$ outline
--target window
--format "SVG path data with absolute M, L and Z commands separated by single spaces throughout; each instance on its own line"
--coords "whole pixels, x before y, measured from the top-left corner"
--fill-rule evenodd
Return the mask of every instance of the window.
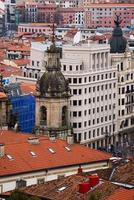
M 93 88 L 93 92 L 95 92 L 95 85 Z
M 77 128 L 77 123 L 73 123 L 73 128 Z
M 79 95 L 81 95 L 82 91 L 83 90 L 79 89 Z
M 81 117 L 81 111 L 79 111 L 78 114 L 79 117 Z
M 32 66 L 34 66 L 34 61 L 32 59 Z
M 90 116 L 91 111 L 89 108 L 88 113 Z
M 85 106 L 87 103 L 87 99 L 85 99 L 84 102 Z
M 91 92 L 91 88 L 89 86 L 89 94 Z
M 77 117 L 77 112 L 75 110 L 73 113 L 73 117 Z
M 89 77 L 89 82 L 91 82 L 91 77 Z
M 26 181 L 24 180 L 17 180 L 16 183 L 16 188 L 19 188 L 26 187 Z
M 69 70 L 72 71 L 72 65 L 69 65 Z
M 93 130 L 93 137 L 95 137 L 95 130 Z
M 93 119 L 93 126 L 95 123 L 95 119 Z
M 81 100 L 78 101 L 79 105 L 80 107 L 82 103 L 82 101 Z
M 84 81 L 86 84 L 87 79 L 85 76 Z
M 87 110 L 85 110 L 84 113 L 85 117 L 87 114 Z
M 107 89 L 107 83 L 105 86 L 105 89 Z
M 79 78 L 79 83 L 82 83 L 82 78 Z
M 78 127 L 81 128 L 81 123 L 78 123 Z
M 103 84 L 101 87 L 101 90 L 103 90 Z
M 89 127 L 91 125 L 91 121 L 89 119 L 88 124 Z
M 73 94 L 76 95 L 77 95 L 77 89 L 73 89 Z
M 37 184 L 44 184 L 45 182 L 44 178 L 39 178 L 41 179 L 37 179 Z
M 86 140 L 87 136 L 87 132 L 84 132 L 84 140 Z
M 66 71 L 66 65 L 63 65 L 63 70 Z
M 84 125 L 85 128 L 87 126 L 87 122 L 85 120 Z
M 97 80 L 99 80 L 99 75 L 97 75 Z
M 105 79 L 109 78 L 108 77 L 107 73 L 106 75 L 105 73 Z
M 99 91 L 99 86 L 97 86 L 97 91 Z
M 91 137 L 91 131 L 89 131 L 88 134 L 89 140 Z
M 93 104 L 95 101 L 95 97 L 93 97 Z
M 76 84 L 77 84 L 77 78 L 73 78 L 73 83 Z
M 93 81 L 95 81 L 95 76 L 93 76 Z
M 73 106 L 77 106 L 77 100 L 73 100 Z
M 85 95 L 87 92 L 87 88 L 85 88 Z

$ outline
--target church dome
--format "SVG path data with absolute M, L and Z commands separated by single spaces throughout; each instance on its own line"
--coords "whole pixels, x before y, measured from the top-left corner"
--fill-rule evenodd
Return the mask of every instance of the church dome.
M 117 20 L 115 21 L 116 27 L 114 28 L 112 36 L 110 40 L 110 53 L 124 53 L 126 49 L 127 43 L 127 42 L 126 38 L 123 37 L 123 33 L 121 28 L 120 26 L 121 20 L 119 20 L 119 16 L 117 16 Z
M 62 96 L 66 94 L 67 94 L 68 87 L 68 83 L 65 79 L 62 73 L 60 72 L 62 71 L 56 71 L 50 72 L 52 71 L 46 71 L 43 75 L 40 80 L 39 89 L 42 96 L 56 96 L 54 97 L 58 96 Z
M 67 81 L 61 71 L 60 54 L 59 50 L 58 49 L 55 45 L 56 44 L 52 44 L 50 48 L 50 49 L 47 50 L 47 62 L 46 67 L 45 65 L 46 70 L 37 84 L 38 90 L 39 91 L 41 96 L 46 97 L 67 97 L 69 96 L 69 92 L 68 79 Z

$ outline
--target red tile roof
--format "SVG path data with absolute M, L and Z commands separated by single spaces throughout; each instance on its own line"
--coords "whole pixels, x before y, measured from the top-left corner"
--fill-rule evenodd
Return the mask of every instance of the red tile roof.
M 14 62 L 19 66 L 23 66 L 29 64 L 30 64 L 30 60 L 28 59 L 17 59 L 12 61 Z
M 3 77 L 10 77 L 12 75 L 22 75 L 22 70 L 16 67 L 14 67 L 1 63 L 0 64 L 0 73 L 2 73 Z
M 0 99 L 7 98 L 6 94 L 4 92 L 0 92 Z
M 36 145 L 28 144 L 27 139 L 32 135 L 26 134 L 16 133 L 12 131 L 0 131 L 0 143 L 5 143 L 5 155 L 4 157 L 0 159 L 0 176 L 22 173 L 33 171 L 36 171 L 49 168 L 54 168 L 64 166 L 77 165 L 85 163 L 90 163 L 100 161 L 107 160 L 111 157 L 110 156 L 109 154 L 92 149 L 83 146 L 78 144 L 74 144 L 70 146 L 71 151 L 67 151 L 64 146 L 68 146 L 67 142 L 63 140 L 58 139 L 57 138 L 55 142 L 50 141 L 47 137 L 41 136 L 40 135 L 39 141 L 40 139 L 40 143 Z M 6 155 L 8 154 L 13 157 L 13 160 L 9 160 Z M 36 156 L 35 157 L 30 154 L 30 150 L 31 151 L 35 152 Z M 55 153 L 50 153 L 49 148 L 53 149 Z
M 22 92 L 25 94 L 35 93 L 36 89 L 36 84 L 33 83 L 21 82 L 20 85 Z
M 22 51 L 20 52 L 25 51 L 23 52 L 27 51 L 25 52 L 30 51 L 30 47 L 28 46 L 15 44 L 11 46 L 9 46 L 7 50 L 10 51 Z
M 122 189 L 121 187 L 121 189 L 114 191 L 116 192 L 107 199 L 108 200 L 134 200 L 134 189 L 128 190 L 130 189 Z

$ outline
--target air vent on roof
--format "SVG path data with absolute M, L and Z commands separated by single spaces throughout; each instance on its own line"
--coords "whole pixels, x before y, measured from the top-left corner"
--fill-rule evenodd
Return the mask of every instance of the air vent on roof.
M 29 137 L 28 140 L 29 143 L 32 144 L 39 144 L 39 138 L 37 137 Z
M 9 155 L 6 155 L 9 160 L 14 160 L 14 159 L 11 155 L 7 154 Z
M 5 154 L 5 145 L 4 144 L 0 144 L 0 158 L 4 156 Z
M 47 149 L 52 153 L 54 154 L 56 152 L 51 148 Z

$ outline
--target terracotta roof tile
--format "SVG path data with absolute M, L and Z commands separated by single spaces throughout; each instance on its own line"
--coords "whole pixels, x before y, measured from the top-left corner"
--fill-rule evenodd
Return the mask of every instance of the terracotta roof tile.
M 0 73 L 2 73 L 3 77 L 10 77 L 12 75 L 22 75 L 22 70 L 18 68 L 14 67 L 1 63 L 0 64 Z
M 130 190 L 121 188 L 121 189 L 115 191 L 115 193 L 108 198 L 106 199 L 109 200 L 134 200 L 134 189 L 132 189 Z
M 62 166 L 77 165 L 75 164 L 90 163 L 104 160 L 108 160 L 111 156 L 109 154 L 92 149 L 83 146 L 78 144 L 74 144 L 70 146 L 71 150 L 72 151 L 67 151 L 64 146 L 68 146 L 67 142 L 63 140 L 58 139 L 57 138 L 55 142 L 50 141 L 48 138 L 43 136 L 39 138 L 40 142 L 38 145 L 32 145 L 27 142 L 27 140 L 30 135 L 28 134 L 15 133 L 12 131 L 0 131 L 0 141 L 1 143 L 5 143 L 5 153 L 10 155 L 14 158 L 11 162 L 5 155 L 4 157 L 0 159 L 0 176 L 8 175 L 26 172 L 29 171 L 33 171 L 45 169 L 50 168 L 54 168 Z M 36 153 L 37 155 L 38 156 L 34 157 L 30 154 L 30 150 Z M 48 149 L 48 148 L 52 148 L 55 152 L 56 153 L 51 153 Z
M 35 93 L 36 89 L 36 84 L 32 83 L 21 82 L 20 85 L 22 92 L 25 94 Z
M 30 60 L 28 59 L 17 59 L 12 61 L 14 62 L 19 66 L 21 66 L 26 65 L 30 63 Z
M 7 98 L 6 94 L 4 92 L 0 92 L 0 99 Z

